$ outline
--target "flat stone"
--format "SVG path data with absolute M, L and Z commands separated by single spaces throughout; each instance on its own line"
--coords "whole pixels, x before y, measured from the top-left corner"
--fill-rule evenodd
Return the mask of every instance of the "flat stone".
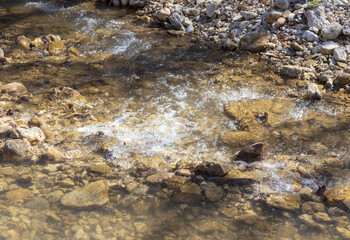
M 3 159 L 6 161 L 19 161 L 24 160 L 25 157 L 27 157 L 31 149 L 31 146 L 28 140 L 26 139 L 9 139 L 11 140 L 7 140 L 4 147 L 3 155 Z
M 295 65 L 285 65 L 280 68 L 280 73 L 283 77 L 284 76 L 291 78 L 300 78 L 304 72 L 308 72 L 311 71 L 310 69 L 303 67 Z
M 313 32 L 312 32 L 308 30 L 306 30 L 302 36 L 302 39 L 305 39 L 310 42 L 314 42 L 318 40 L 319 39 L 318 35 Z
M 96 173 L 104 174 L 108 174 L 108 173 L 112 172 L 111 166 L 110 168 L 106 163 L 100 162 L 96 163 L 93 163 L 88 167 L 88 171 Z
M 235 160 L 239 160 L 247 162 L 250 162 L 262 160 L 267 155 L 267 151 L 268 145 L 264 143 L 256 143 L 244 148 L 237 153 L 235 154 L 234 158 Z
M 332 55 L 335 49 L 339 48 L 339 45 L 336 43 L 331 41 L 329 42 L 325 42 L 321 47 L 321 53 L 327 55 Z
M 343 204 L 344 204 L 345 201 L 350 201 L 350 187 L 345 187 L 343 188 L 338 188 L 328 189 L 324 192 L 323 196 L 324 196 L 328 204 L 332 205 Z
M 14 82 L 7 84 L 3 86 L 0 86 L 1 92 L 4 93 L 13 94 L 22 95 L 27 93 L 27 88 L 22 84 L 17 82 Z
M 232 165 L 226 164 L 217 163 L 213 162 L 205 162 L 207 163 L 200 164 L 195 167 L 194 172 L 195 174 L 200 175 L 217 176 L 221 177 L 225 175 L 229 172 L 232 167 Z
M 172 175 L 169 173 L 155 173 L 157 174 L 153 174 L 149 176 L 145 179 L 145 183 L 152 184 L 159 184 L 163 183 L 166 179 L 169 179 Z
M 347 53 L 344 48 L 336 48 L 335 50 L 334 48 L 333 56 L 336 61 L 343 62 L 347 62 Z
M 289 7 L 289 1 L 287 0 L 275 0 L 274 3 L 274 7 L 275 7 L 282 10 L 287 10 Z
M 5 197 L 7 200 L 15 202 L 16 201 L 23 200 L 27 198 L 29 198 L 33 195 L 31 191 L 27 189 L 22 188 L 18 188 L 20 189 L 11 190 L 5 193 Z
M 271 34 L 263 32 L 259 32 L 261 33 L 256 33 L 248 34 L 241 38 L 239 45 L 239 47 L 241 50 L 253 52 L 258 52 L 263 50 L 267 48 L 273 48 L 274 46 L 274 44 L 270 43 Z
M 258 15 L 258 14 L 254 12 L 242 11 L 240 13 L 242 17 L 246 20 L 248 20 L 255 19 Z
M 48 209 L 50 206 L 49 201 L 44 198 L 38 197 L 35 198 L 29 201 L 24 204 L 25 208 L 36 209 Z
M 201 197 L 201 188 L 197 185 L 194 183 L 187 183 L 179 187 L 175 190 L 173 195 L 172 197 L 173 201 L 183 203 L 195 203 L 200 201 Z
M 60 201 L 63 206 L 68 207 L 79 209 L 85 209 L 89 208 L 100 207 L 104 205 L 109 201 L 108 194 L 108 188 L 109 190 L 108 183 L 104 180 L 100 180 L 90 183 L 82 188 L 78 189 L 66 194 L 62 197 Z
M 295 211 L 299 210 L 301 202 L 300 197 L 299 195 L 283 195 L 281 196 L 276 196 L 268 197 L 266 200 L 267 205 L 274 208 L 283 209 L 281 210 Z

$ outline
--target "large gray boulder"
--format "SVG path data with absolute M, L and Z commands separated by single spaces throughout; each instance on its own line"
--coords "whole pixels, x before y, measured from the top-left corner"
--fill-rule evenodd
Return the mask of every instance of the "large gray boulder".
M 324 10 L 321 8 L 319 8 L 315 10 L 316 11 L 310 10 L 305 13 L 305 15 L 307 19 L 308 28 L 315 27 L 320 30 L 321 30 L 330 23 L 328 22 L 330 21 L 326 20 Z
M 326 26 L 325 27 L 321 32 L 322 37 L 326 39 L 327 40 L 332 40 L 337 38 L 340 34 L 342 30 L 342 26 L 338 23 L 334 22 Z

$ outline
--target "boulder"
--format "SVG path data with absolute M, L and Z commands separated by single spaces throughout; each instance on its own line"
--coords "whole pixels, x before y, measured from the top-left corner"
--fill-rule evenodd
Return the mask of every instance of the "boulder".
M 87 170 L 90 172 L 102 174 L 107 174 L 112 172 L 111 166 L 110 168 L 106 163 L 102 162 L 96 162 L 91 164 L 90 165 Z
M 232 167 L 232 165 L 219 163 L 213 162 L 207 162 L 198 165 L 194 168 L 194 172 L 196 175 L 211 176 L 216 176 L 221 177 L 225 175 L 229 172 Z
M 235 154 L 234 158 L 235 160 L 239 160 L 247 162 L 250 162 L 262 160 L 267 155 L 267 151 L 268 145 L 264 143 L 256 143 L 242 149 Z
M 5 145 L 3 151 L 3 159 L 6 161 L 20 161 L 25 159 L 29 154 L 31 150 L 31 146 L 28 140 L 26 139 L 10 139 L 5 142 Z
M 197 185 L 194 183 L 187 183 L 177 188 L 174 192 L 172 196 L 173 201 L 181 203 L 196 203 L 200 201 L 201 197 L 201 188 Z
M 280 196 L 272 196 L 267 198 L 266 201 L 267 205 L 271 207 L 280 209 L 284 210 L 293 211 L 298 211 L 300 207 L 301 201 L 300 196 L 298 195 L 284 195 Z
M 320 8 L 318 8 L 314 11 L 315 10 L 310 10 L 305 13 L 305 15 L 307 19 L 308 28 L 315 27 L 320 30 L 322 30 L 325 26 L 329 24 L 329 22 L 325 17 L 324 9 Z
M 231 169 L 223 178 L 217 180 L 223 183 L 232 184 L 238 184 L 236 183 L 243 184 L 252 184 L 260 182 L 256 180 L 255 177 L 250 175 L 251 174 L 244 173 L 240 171 L 235 169 Z
M 328 204 L 333 205 L 343 204 L 350 208 L 350 187 L 346 187 L 342 188 L 338 188 L 326 189 L 326 190 L 323 194 L 323 195 L 326 200 Z
M 322 29 L 321 34 L 324 39 L 328 40 L 332 40 L 337 38 L 340 34 L 342 30 L 342 26 L 338 23 L 334 22 L 328 25 L 324 28 Z
M 163 21 L 167 21 L 169 18 L 171 14 L 171 12 L 169 8 L 164 8 L 160 10 L 155 13 L 155 15 L 159 20 Z
M 296 100 L 289 98 L 276 98 L 272 99 L 258 99 L 247 101 L 228 103 L 230 104 L 225 105 L 225 111 L 233 120 L 237 121 L 238 129 L 242 131 L 249 131 L 254 133 L 258 135 L 257 130 L 262 130 L 264 126 L 274 126 L 283 121 L 285 121 L 285 117 L 288 116 L 289 112 L 294 106 Z
M 223 189 L 221 187 L 214 185 L 216 184 L 211 183 L 206 186 L 203 187 L 205 192 L 205 195 L 208 200 L 212 202 L 216 202 L 220 200 L 224 193 Z
M 27 93 L 27 88 L 22 84 L 17 82 L 14 82 L 7 84 L 3 86 L 0 86 L 1 92 L 4 93 L 19 95 L 22 95 Z
M 304 98 L 307 100 L 321 100 L 322 97 L 321 96 L 322 94 L 317 85 L 318 84 L 313 83 L 309 83 L 308 86 L 308 88 L 306 94 Z
M 344 73 L 340 73 L 336 78 L 334 81 L 334 84 L 338 85 L 343 86 L 350 84 L 350 73 L 348 73 L 342 72 Z
M 326 55 L 330 55 L 333 54 L 334 50 L 340 47 L 339 46 L 337 43 L 330 41 L 329 42 L 325 42 L 321 47 L 321 53 Z
M 100 180 L 88 184 L 84 187 L 73 191 L 66 194 L 62 197 L 60 201 L 63 206 L 78 209 L 87 209 L 89 208 L 100 207 L 104 205 L 109 202 L 108 193 L 109 188 L 108 183 L 104 180 Z
M 278 9 L 285 10 L 287 10 L 289 7 L 289 1 L 287 0 L 275 0 L 274 3 L 274 7 Z
M 310 42 L 314 42 L 318 40 L 319 39 L 318 35 L 313 32 L 312 32 L 308 30 L 307 30 L 303 33 L 302 38 L 303 39 L 305 39 Z
M 239 45 L 239 47 L 241 50 L 253 52 L 258 52 L 263 50 L 267 48 L 273 48 L 275 45 L 272 43 L 270 43 L 271 34 L 264 32 L 259 32 L 261 33 L 256 33 L 248 34 L 241 38 Z
M 184 16 L 177 13 L 174 13 L 170 15 L 169 20 L 175 30 L 185 30 L 185 29 L 183 25 L 184 20 Z
M 226 144 L 234 148 L 237 147 L 243 147 L 252 144 L 260 139 L 260 137 L 258 134 L 249 132 L 247 131 L 234 131 L 225 134 L 222 136 L 221 137 L 221 141 L 222 141 Z
M 303 73 L 308 72 L 312 71 L 311 70 L 307 68 L 295 65 L 285 65 L 280 68 L 280 74 L 283 76 L 290 78 L 299 78 L 301 77 Z
M 333 54 L 334 60 L 335 60 L 339 62 L 347 62 L 347 53 L 344 48 L 337 48 L 335 49 L 334 50 Z

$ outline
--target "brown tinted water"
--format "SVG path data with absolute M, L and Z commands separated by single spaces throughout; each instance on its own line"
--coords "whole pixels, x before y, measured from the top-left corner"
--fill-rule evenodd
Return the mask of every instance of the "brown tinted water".
M 259 62 L 258 56 L 228 53 L 214 47 L 199 46 L 191 42 L 189 37 L 175 37 L 156 27 L 134 21 L 134 12 L 130 10 L 107 8 L 101 5 L 64 3 L 51 1 L 0 1 L 0 15 L 1 47 L 5 49 L 5 56 L 11 58 L 1 69 L 0 74 L 2 83 L 22 82 L 31 94 L 29 101 L 10 101 L 3 96 L 1 103 L 2 111 L 2 124 L 6 122 L 8 110 L 15 112 L 13 121 L 26 122 L 36 115 L 44 119 L 53 136 L 38 147 L 38 154 L 22 164 L 2 161 L 0 169 L 0 239 L 312 239 L 348 239 L 350 234 L 348 210 L 345 206 L 328 206 L 323 199 L 315 194 L 319 186 L 344 187 L 349 185 L 349 96 L 341 92 L 326 92 L 321 102 L 310 102 L 302 100 L 306 84 L 300 80 L 283 80 L 274 73 L 274 68 L 265 62 Z M 135 162 L 149 158 L 159 158 L 167 163 L 156 171 L 172 172 L 206 161 L 232 163 L 235 168 L 252 176 L 260 183 L 247 185 L 242 183 L 218 183 L 213 187 L 212 179 L 204 181 L 200 177 L 190 180 L 200 186 L 203 197 L 196 203 L 179 203 L 174 201 L 172 190 L 167 182 L 148 184 L 144 179 L 147 175 L 134 174 Z M 101 208 L 79 210 L 63 206 L 59 200 L 63 195 L 98 179 L 107 179 L 109 186 L 109 203 Z M 59 35 L 66 43 L 62 54 L 53 55 L 44 49 L 21 50 L 16 42 L 17 36 L 24 35 L 32 40 L 47 34 Z M 270 146 L 265 160 L 248 164 L 232 160 L 234 152 L 255 141 L 266 141 Z M 247 103 L 242 110 L 268 107 L 269 124 L 263 124 L 266 116 L 247 122 L 234 120 L 224 110 L 228 105 L 235 107 L 237 103 Z M 265 203 L 267 197 L 289 194 L 301 196 L 301 206 L 292 210 L 282 210 Z M 64 153 L 64 161 L 53 163 L 40 163 L 37 158 L 52 146 Z M 83 100 L 69 96 L 65 99 L 56 99 L 52 88 L 71 87 L 83 95 Z M 113 168 L 112 173 L 100 175 L 88 169 L 94 161 L 103 161 Z M 208 186 L 212 186 L 214 194 L 223 195 L 214 201 L 208 201 Z M 243 133 L 241 138 L 234 135 L 239 131 Z M 72 54 L 75 48 L 81 54 Z M 6 139 L 1 139 L 2 147 Z M 298 98 L 287 97 L 293 94 Z

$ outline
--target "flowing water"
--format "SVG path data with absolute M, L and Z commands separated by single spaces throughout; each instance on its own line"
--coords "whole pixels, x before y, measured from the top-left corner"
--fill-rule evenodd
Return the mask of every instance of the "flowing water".
M 314 214 L 316 210 L 308 210 L 304 203 L 310 201 L 327 213 L 329 207 L 316 197 L 304 202 L 299 211 L 282 211 L 265 206 L 264 197 L 272 195 L 295 194 L 302 188 L 316 192 L 319 186 L 336 187 L 349 185 L 349 128 L 348 115 L 349 97 L 331 92 L 320 103 L 294 99 L 293 104 L 281 103 L 284 110 L 276 124 L 252 132 L 270 144 L 267 159 L 256 163 L 233 162 L 237 168 L 256 175 L 261 183 L 247 186 L 223 184 L 225 195 L 217 202 L 212 203 L 203 201 L 197 204 L 178 204 L 169 199 L 167 190 L 140 184 L 137 191 L 125 189 L 128 183 L 139 180 L 126 174 L 139 158 L 157 157 L 163 159 L 170 169 L 180 165 L 192 165 L 206 161 L 232 164 L 232 155 L 244 145 L 244 139 L 225 140 L 227 135 L 241 130 L 239 122 L 230 118 L 224 109 L 227 104 L 280 99 L 287 99 L 290 94 L 302 95 L 305 89 L 296 86 L 302 81 L 289 82 L 278 77 L 267 63 L 258 61 L 258 56 L 228 53 L 211 46 L 201 46 L 191 43 L 191 38 L 171 36 L 158 27 L 134 21 L 134 10 L 109 8 L 97 3 L 80 5 L 60 1 L 0 1 L 0 16 L 1 46 L 13 60 L 0 71 L 1 81 L 7 83 L 15 81 L 23 83 L 32 94 L 33 101 L 23 103 L 21 119 L 29 120 L 34 115 L 44 116 L 55 135 L 49 142 L 65 152 L 66 162 L 52 170 L 46 165 L 15 165 L 5 162 L 0 166 L 0 177 L 10 188 L 0 192 L 0 239 L 233 239 L 345 239 L 342 228 L 350 233 L 347 209 L 340 215 L 310 223 L 300 218 L 303 213 Z M 56 192 L 66 193 L 78 186 L 63 187 L 54 183 L 68 177 L 81 185 L 85 184 L 86 165 L 107 142 L 102 156 L 117 171 L 117 177 L 110 177 L 110 202 L 103 209 L 77 210 L 64 207 L 54 200 Z M 19 51 L 15 40 L 20 34 L 32 39 L 49 34 L 58 35 L 81 54 L 76 58 L 68 54 L 52 57 L 43 50 Z M 56 104 L 46 99 L 54 87 L 71 87 L 82 93 L 86 101 L 74 103 L 75 112 L 64 104 Z M 31 207 L 32 200 L 11 201 L 6 192 L 20 188 L 29 188 L 35 198 L 51 199 L 47 207 Z M 28 172 L 34 180 L 30 186 L 18 184 L 15 175 Z M 8 168 L 15 169 L 16 174 L 10 174 Z M 100 179 L 93 174 L 89 180 Z M 76 111 L 85 117 L 76 117 Z M 335 161 L 328 166 L 327 161 Z

